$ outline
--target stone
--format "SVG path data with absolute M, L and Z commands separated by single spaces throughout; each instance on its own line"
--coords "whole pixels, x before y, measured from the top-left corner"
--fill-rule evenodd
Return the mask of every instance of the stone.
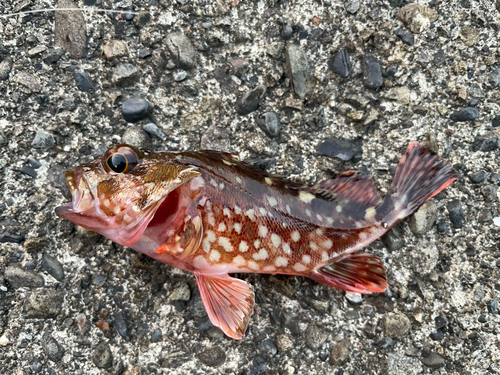
M 49 65 L 57 62 L 64 55 L 65 51 L 64 49 L 59 47 L 55 47 L 55 48 L 49 50 L 42 58 L 43 62 Z
M 408 225 L 410 229 L 414 234 L 419 235 L 425 234 L 431 230 L 437 219 L 438 214 L 437 210 L 437 206 L 433 200 L 429 200 L 422 205 L 414 214 L 410 216 Z
M 469 180 L 474 183 L 480 183 L 486 179 L 488 175 L 488 172 L 484 170 L 480 170 L 469 175 Z
M 92 360 L 95 365 L 99 368 L 104 369 L 108 369 L 112 367 L 113 361 L 113 356 L 110 348 L 108 343 L 102 340 L 95 348 L 92 354 Z
M 310 323 L 305 332 L 305 338 L 306 344 L 310 349 L 315 350 L 319 348 L 328 338 L 328 332 L 325 331 L 324 328 L 319 326 L 315 323 Z
M 22 71 L 20 71 L 14 76 L 12 80 L 17 83 L 20 84 L 25 87 L 25 92 L 29 94 L 39 92 L 41 91 L 41 86 L 38 77 L 35 76 L 29 73 Z
M 188 284 L 183 282 L 177 285 L 168 298 L 169 303 L 170 302 L 179 301 L 189 301 L 191 298 L 191 292 Z
M 487 209 L 482 209 L 479 213 L 477 220 L 482 223 L 483 222 L 487 222 L 493 219 L 493 216 L 491 210 Z
M 382 242 L 387 246 L 388 250 L 393 251 L 399 250 L 400 249 L 405 245 L 405 241 L 403 233 L 401 227 L 397 226 L 395 227 L 394 227 L 381 237 Z
M 474 27 L 468 26 L 466 26 L 460 29 L 460 37 L 466 46 L 471 47 L 473 46 L 478 42 L 480 37 L 480 33 L 478 29 Z
M 159 342 L 162 338 L 163 337 L 162 334 L 161 330 L 159 328 L 155 328 L 157 329 L 154 329 L 151 335 L 150 342 L 153 343 Z
M 493 185 L 487 185 L 482 188 L 481 192 L 486 202 L 493 202 L 497 200 L 498 188 L 497 186 Z
M 128 64 L 122 64 L 117 66 L 113 69 L 111 81 L 116 84 L 119 86 L 129 86 L 135 84 L 139 80 L 140 76 L 138 69 L 134 65 L 126 63 Z
M 325 155 L 325 156 L 338 158 L 344 161 L 354 160 L 352 162 L 357 162 L 361 160 L 362 154 L 362 138 L 358 138 L 354 140 L 344 138 L 332 137 L 326 140 L 318 145 L 317 151 L 319 155 Z
M 47 47 L 43 45 L 38 45 L 40 46 L 36 46 L 27 51 L 27 55 L 30 57 L 34 57 L 39 54 L 46 51 L 47 49 Z
M 76 85 L 79 90 L 83 92 L 86 92 L 92 89 L 93 89 L 93 84 L 91 79 L 88 73 L 86 72 L 81 72 L 75 71 L 74 73 L 74 77 Z
M 352 65 L 348 51 L 344 48 L 342 48 L 331 58 L 328 61 L 328 67 L 332 72 L 341 76 L 345 78 L 349 76 L 352 71 Z
M 113 315 L 115 326 L 118 332 L 125 340 L 129 341 L 130 339 L 125 312 L 121 311 L 116 311 Z
M 125 131 L 122 137 L 122 143 L 133 145 L 133 146 L 145 149 L 151 149 L 151 136 L 145 131 L 140 127 L 131 127 Z
M 4 276 L 11 286 L 15 289 L 26 287 L 31 288 L 39 288 L 44 286 L 44 280 L 42 276 L 37 273 L 33 271 L 14 266 L 9 266 L 5 268 Z
M 41 264 L 43 269 L 57 280 L 61 282 L 64 278 L 64 270 L 61 263 L 55 258 L 51 256 L 44 253 L 42 256 L 42 260 Z
M 40 319 L 55 318 L 61 311 L 61 307 L 64 301 L 64 296 L 60 291 L 51 289 L 37 289 L 32 292 L 25 303 L 25 318 L 35 318 Z
M 293 29 L 291 25 L 287 24 L 285 24 L 282 29 L 281 34 L 281 38 L 284 40 L 288 40 L 292 37 L 293 33 Z
M 193 69 L 196 65 L 197 54 L 190 40 L 182 33 L 169 33 L 166 38 L 166 44 L 169 51 L 176 66 L 182 69 L 189 70 Z
M 9 56 L 2 61 L 0 63 L 0 80 L 5 80 L 9 78 L 10 73 L 12 69 L 13 63 L 13 61 Z
M 495 69 L 495 70 L 489 73 L 488 76 L 488 82 L 492 88 L 495 88 L 499 86 L 500 84 L 500 69 Z
M 143 130 L 147 132 L 149 134 L 158 138 L 162 140 L 166 140 L 168 138 L 167 137 L 163 132 L 156 124 L 152 123 L 148 123 L 143 126 Z
M 125 120 L 130 123 L 134 123 L 139 121 L 147 117 L 149 113 L 149 102 L 142 98 L 130 98 L 125 100 L 122 104 L 122 114 Z
M 182 81 L 187 78 L 187 72 L 184 70 L 177 70 L 179 71 L 175 71 L 173 74 L 174 81 L 178 82 Z
M 433 332 L 428 336 L 434 341 L 440 341 L 444 339 L 444 335 L 443 331 L 439 330 L 434 332 Z
M 486 133 L 488 134 L 477 136 L 475 139 L 472 146 L 472 149 L 475 153 L 476 151 L 489 152 L 494 151 L 498 149 L 499 145 L 499 140 L 498 136 L 494 133 Z
M 350 342 L 346 339 L 344 339 L 332 345 L 332 349 L 330 353 L 329 359 L 330 365 L 337 366 L 341 365 L 348 360 L 350 352 Z
M 225 351 L 219 346 L 213 346 L 205 349 L 197 355 L 198 359 L 204 364 L 211 367 L 218 367 L 222 365 L 225 361 L 226 357 Z
M 103 52 L 106 58 L 106 59 L 111 60 L 127 55 L 127 47 L 126 43 L 120 40 L 111 40 L 107 42 L 103 48 Z
M 494 300 L 489 301 L 487 305 L 488 312 L 492 314 L 496 313 L 498 310 L 498 300 L 496 299 L 492 299 Z
M 476 119 L 479 117 L 479 113 L 477 109 L 473 107 L 467 107 L 453 113 L 450 115 L 450 119 L 454 121 L 459 122 L 471 121 Z
M 387 356 L 387 374 L 395 374 L 416 375 L 420 374 L 424 371 L 420 362 L 417 358 L 413 358 L 399 353 L 389 353 Z
M 363 80 L 364 86 L 370 89 L 374 90 L 378 90 L 383 84 L 383 80 L 380 63 L 372 56 L 365 56 L 362 62 Z
M 421 362 L 426 366 L 432 368 L 440 368 L 444 366 L 445 366 L 445 360 L 438 354 L 434 352 L 430 352 L 427 356 L 422 355 L 420 358 Z
M 13 234 L 6 232 L 0 236 L 0 243 L 9 243 L 7 242 L 13 243 L 17 243 L 19 244 L 24 242 L 25 241 L 25 237 L 23 235 L 17 234 Z
M 47 149 L 51 148 L 55 146 L 55 140 L 54 136 L 50 133 L 42 129 L 38 129 L 36 133 L 35 137 L 31 145 L 35 148 L 42 149 Z
M 309 93 L 311 91 L 314 80 L 314 70 L 311 65 L 308 55 L 299 45 L 293 44 L 289 44 L 286 50 L 286 65 L 288 78 L 291 80 L 293 90 L 300 99 L 304 99 Z
M 257 123 L 259 127 L 268 137 L 273 138 L 277 137 L 279 134 L 281 129 L 280 124 L 279 118 L 275 112 L 268 112 L 264 114 L 264 121 L 258 121 Z
M 266 86 L 257 86 L 256 88 L 246 93 L 241 97 L 240 97 L 236 103 L 236 110 L 238 114 L 243 115 L 247 115 L 252 112 L 256 110 L 259 106 L 260 102 L 266 93 Z
M 360 293 L 350 292 L 346 292 L 345 295 L 346 298 L 351 304 L 356 305 L 360 305 L 363 301 L 362 294 Z
M 46 331 L 42 338 L 41 343 L 45 354 L 50 361 L 55 362 L 59 362 L 65 354 L 65 349 L 56 339 L 52 337 L 49 331 Z
M 346 11 L 352 14 L 354 14 L 358 11 L 360 7 L 360 3 L 356 1 L 352 1 L 354 2 L 349 2 L 345 5 Z
M 422 4 L 412 3 L 399 9 L 396 14 L 396 17 L 405 23 L 409 27 L 412 32 L 417 34 L 421 33 L 425 30 L 429 29 L 431 22 L 437 21 L 438 15 L 437 11 L 426 6 Z
M 285 352 L 292 348 L 293 348 L 294 345 L 292 339 L 286 334 L 281 334 L 277 336 L 276 341 L 277 349 L 281 352 Z
M 403 338 L 408 333 L 411 328 L 411 324 L 409 318 L 405 315 L 401 313 L 392 313 L 384 316 L 383 321 L 384 331 L 386 336 L 392 338 Z
M 439 259 L 439 250 L 434 242 L 426 241 L 421 241 L 417 247 L 410 253 L 414 260 L 413 264 L 414 271 L 423 276 L 427 276 L 437 266 Z
M 55 44 L 68 52 L 73 59 L 79 59 L 85 57 L 87 50 L 87 46 L 86 25 L 82 11 L 78 9 L 79 7 L 71 0 L 59 0 L 55 8 L 75 8 L 75 10 L 68 11 L 66 10 L 60 10 L 55 12 L 54 31 Z
M 267 339 L 263 341 L 262 341 L 257 347 L 260 354 L 265 358 L 269 359 L 275 356 L 277 352 L 277 348 L 272 339 Z

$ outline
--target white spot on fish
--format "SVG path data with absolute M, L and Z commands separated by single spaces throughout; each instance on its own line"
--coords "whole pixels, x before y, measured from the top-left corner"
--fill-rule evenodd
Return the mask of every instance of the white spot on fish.
M 334 221 L 333 218 L 329 217 L 327 217 L 327 220 L 329 224 L 333 224 Z
M 272 181 L 270 178 L 266 177 L 265 180 L 265 181 L 268 185 L 272 185 L 273 182 Z
M 200 269 L 205 268 L 208 266 L 208 262 L 203 255 L 200 255 L 194 258 L 193 263 L 194 267 Z
M 332 240 L 328 239 L 324 241 L 322 245 L 326 248 L 329 249 L 333 246 L 333 244 Z
M 214 226 L 215 226 L 215 220 L 214 216 L 212 212 L 208 212 L 207 215 L 207 221 L 209 225 Z
M 305 212 L 307 216 L 311 217 L 312 215 L 311 211 L 309 209 L 305 209 Z
M 219 237 L 218 240 L 219 245 L 227 252 L 231 252 L 233 251 L 233 247 L 230 240 L 226 237 Z
M 113 210 L 114 214 L 117 215 L 121 212 L 121 210 L 120 206 L 115 206 Z
M 218 186 L 217 182 L 215 181 L 216 180 L 212 178 L 210 181 L 210 184 L 213 186 L 217 188 Z
M 360 232 L 359 235 L 360 240 L 365 240 L 368 236 L 369 235 L 365 232 Z
M 305 264 L 310 264 L 311 260 L 311 257 L 309 255 L 305 254 L 304 254 L 302 258 L 302 262 Z
M 336 211 L 337 213 L 341 213 L 342 211 L 342 207 L 339 205 L 336 206 Z
M 288 264 L 288 259 L 284 257 L 277 257 L 275 260 L 275 265 L 278 267 L 286 267 Z
M 254 270 L 260 270 L 260 267 L 256 262 L 252 261 L 248 261 L 248 268 Z
M 301 237 L 299 232 L 296 230 L 291 233 L 291 238 L 294 242 L 298 242 L 299 241 Z
M 231 213 L 229 209 L 230 208 L 224 207 L 223 211 L 224 215 L 228 217 L 229 218 L 231 217 Z
M 324 233 L 324 229 L 322 228 L 318 228 L 316 229 L 316 233 L 318 236 L 322 236 Z
M 126 213 L 123 217 L 123 219 L 126 223 L 130 223 L 135 219 L 127 214 Z
M 323 251 L 322 254 L 322 261 L 325 262 L 323 261 L 327 261 L 329 260 L 329 256 L 327 252 L 325 251 Z
M 262 270 L 262 271 L 267 272 L 272 272 L 276 270 L 276 268 L 274 266 L 270 265 L 269 266 L 265 266 Z
M 261 208 L 260 206 L 259 211 L 261 214 L 261 215 L 265 216 L 267 213 L 266 209 L 262 207 Z
M 366 220 L 368 220 L 375 216 L 376 211 L 375 208 L 371 208 L 371 209 L 366 210 L 365 217 Z
M 223 190 L 225 186 L 224 183 L 220 183 L 219 188 L 221 190 Z
M 272 207 L 276 206 L 278 202 L 277 201 L 275 197 L 271 196 L 267 195 L 269 196 L 266 196 L 267 199 L 269 203 Z
M 267 250 L 263 249 L 260 249 L 258 253 L 255 253 L 252 255 L 253 259 L 258 260 L 256 261 L 265 260 L 268 258 L 268 254 Z
M 299 272 L 303 272 L 307 269 L 306 266 L 305 266 L 301 263 L 297 263 L 292 267 L 296 270 L 295 271 Z
M 301 191 L 299 194 L 299 200 L 300 200 L 306 203 L 310 203 L 315 197 L 316 196 L 310 193 L 305 191 Z
M 221 256 L 220 252 L 216 250 L 212 250 L 210 253 L 210 260 L 215 262 L 219 261 Z
M 260 246 L 261 241 L 258 239 L 254 241 L 254 246 L 257 250 Z
M 240 234 L 241 232 L 242 227 L 241 223 L 234 223 L 234 227 L 233 227 L 236 233 Z
M 239 244 L 239 251 L 243 253 L 247 251 L 248 251 L 249 247 L 247 242 L 245 241 L 241 241 Z
M 291 249 L 289 244 L 284 242 L 282 247 L 284 252 L 288 255 L 292 254 L 291 253 Z
M 239 255 L 233 258 L 233 264 L 235 264 L 237 266 L 244 266 L 246 264 L 246 260 L 240 255 Z
M 291 210 L 289 205 L 286 205 L 286 210 L 288 214 L 291 214 Z
M 281 240 L 280 236 L 274 233 L 271 236 L 271 241 L 274 247 L 277 248 L 280 246 Z
M 216 238 L 215 233 L 213 231 L 209 230 L 208 229 L 205 233 L 206 237 L 204 238 L 209 242 L 214 242 Z
M 228 161 L 223 159 L 222 162 L 227 165 L 230 166 L 234 165 L 232 163 Z
M 111 204 L 110 200 L 109 199 L 105 199 L 103 200 L 103 204 L 105 207 L 109 207 Z
M 235 213 L 238 215 L 240 215 L 242 211 L 241 212 L 241 208 L 237 205 L 235 205 L 234 208 Z
M 219 223 L 218 230 L 219 232 L 223 232 L 226 231 L 227 227 L 226 229 L 226 226 L 224 222 L 220 222 L 222 223 Z
M 319 214 L 316 214 L 316 218 L 320 221 L 323 221 L 323 216 Z
M 243 181 L 242 180 L 239 176 L 236 176 L 235 179 L 239 184 L 242 184 Z
M 253 221 L 255 219 L 254 210 L 252 209 L 250 209 L 246 211 L 245 214 L 249 219 Z
M 355 222 L 355 226 L 358 228 L 362 228 L 363 226 L 364 225 L 360 222 Z
M 261 225 L 260 225 L 258 229 L 259 236 L 263 238 L 267 236 L 268 232 L 268 230 L 267 226 Z
M 310 247 L 313 251 L 317 251 L 318 250 L 318 246 L 315 242 L 311 241 L 310 241 L 309 245 Z

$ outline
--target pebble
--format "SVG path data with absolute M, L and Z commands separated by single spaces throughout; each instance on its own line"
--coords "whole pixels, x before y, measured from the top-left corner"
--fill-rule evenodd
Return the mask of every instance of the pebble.
M 123 135 L 121 139 L 123 143 L 133 145 L 133 146 L 145 149 L 150 149 L 151 145 L 151 136 L 145 131 L 140 127 L 132 127 L 127 129 Z
M 68 52 L 73 59 L 79 59 L 85 57 L 87 50 L 87 37 L 86 32 L 87 28 L 82 11 L 77 9 L 69 11 L 62 11 L 62 10 L 55 12 L 54 31 L 55 44 Z M 59 0 L 57 3 L 56 8 L 76 8 L 75 3 L 71 0 Z
M 86 92 L 92 89 L 93 89 L 93 84 L 91 79 L 88 73 L 86 72 L 81 72 L 75 71 L 74 73 L 74 77 L 76 85 L 79 90 L 83 92 Z
M 154 343 L 158 342 L 163 338 L 161 330 L 159 328 L 155 328 L 157 329 L 154 329 L 151 335 L 150 342 Z
M 285 24 L 282 29 L 281 34 L 281 38 L 284 40 L 288 40 L 292 37 L 293 33 L 293 29 L 291 25 L 287 24 Z
M 337 366 L 342 364 L 348 360 L 350 352 L 349 346 L 351 345 L 347 339 L 344 339 L 334 344 L 330 353 L 329 362 L 332 365 Z
M 260 102 L 266 93 L 266 86 L 257 86 L 256 88 L 244 94 L 236 103 L 236 110 L 238 114 L 242 115 L 246 115 L 256 110 L 259 106 Z
M 177 70 L 179 71 L 175 71 L 173 74 L 174 81 L 179 82 L 185 80 L 187 76 L 187 72 L 184 70 Z
M 390 251 L 395 251 L 400 249 L 405 245 L 405 241 L 401 228 L 397 225 L 384 235 L 383 235 L 381 239 Z
M 422 355 L 420 358 L 421 362 L 425 365 L 432 368 L 439 368 L 444 366 L 445 364 L 445 360 L 438 354 L 434 352 L 430 352 L 427 356 Z
M 57 47 L 48 51 L 42 58 L 43 62 L 49 65 L 57 62 L 63 56 L 65 52 L 63 48 Z
M 176 66 L 182 69 L 189 70 L 195 67 L 196 65 L 197 54 L 190 40 L 182 33 L 169 33 L 166 38 L 166 44 L 169 51 Z
M 168 298 L 169 303 L 170 302 L 179 301 L 189 301 L 191 298 L 191 291 L 188 284 L 183 282 L 182 282 L 177 285 Z
M 12 80 L 17 83 L 20 84 L 26 88 L 26 90 L 25 90 L 28 94 L 38 92 L 40 92 L 41 88 L 41 86 L 37 77 L 31 74 L 22 71 L 20 72 L 19 72 L 14 76 Z
M 355 163 L 359 162 L 362 157 L 362 138 L 358 138 L 354 140 L 344 138 L 332 137 L 327 139 L 323 142 L 318 145 L 317 151 L 319 155 L 325 155 L 325 156 L 338 158 L 344 161 L 348 161 L 351 160 Z
M 112 60 L 119 57 L 126 56 L 127 54 L 127 47 L 126 43 L 120 40 L 111 40 L 107 42 L 103 48 L 103 52 L 105 56 L 108 60 Z
M 314 78 L 314 71 L 311 66 L 308 55 L 299 45 L 293 44 L 289 44 L 286 50 L 286 64 L 288 77 L 292 83 L 292 86 L 295 93 L 299 98 L 304 99 L 309 92 Z
M 122 105 L 122 114 L 125 120 L 130 123 L 134 123 L 147 117 L 149 113 L 149 103 L 147 100 L 140 98 L 129 98 L 124 101 Z
M 415 3 L 410 4 L 406 5 L 397 11 L 396 17 L 405 23 L 410 29 L 414 33 L 421 33 L 426 30 L 430 28 L 431 22 L 437 21 L 438 15 L 437 11 L 428 7 L 424 5 Z
M 43 269 L 57 280 L 61 282 L 64 278 L 64 270 L 61 263 L 55 258 L 51 256 L 44 253 L 42 256 L 42 260 L 41 264 Z
M 365 56 L 362 62 L 363 80 L 364 86 L 370 89 L 377 90 L 383 85 L 383 80 L 380 63 L 372 56 Z
M 36 46 L 27 51 L 27 55 L 30 57 L 34 57 L 39 54 L 46 51 L 47 49 L 47 47 L 43 45 L 38 45 L 40 46 Z
M 484 135 L 478 136 L 476 137 L 472 146 L 473 151 L 476 152 L 476 151 L 489 152 L 494 151 L 498 149 L 499 141 L 498 136 L 494 133 L 489 133 Z
M 278 136 L 281 130 L 279 118 L 275 112 L 268 112 L 264 114 L 264 120 L 262 121 L 258 121 L 257 123 L 259 127 L 265 134 L 271 138 L 274 138 Z
M 479 183 L 483 181 L 487 178 L 488 174 L 489 173 L 484 170 L 480 170 L 469 175 L 469 178 L 471 182 L 475 183 Z
M 61 307 L 64 302 L 64 296 L 59 290 L 47 289 L 35 289 L 30 295 L 25 303 L 25 317 L 30 318 L 46 319 L 47 318 L 55 318 L 61 311 Z
M 32 168 L 28 166 L 23 166 L 20 170 L 16 169 L 13 170 L 18 171 L 33 178 L 37 178 L 37 172 Z
M 277 352 L 277 348 L 273 340 L 271 339 L 266 339 L 259 344 L 257 348 L 258 348 L 260 354 L 265 358 L 269 359 L 275 356 Z
M 277 349 L 281 352 L 285 352 L 290 349 L 294 346 L 293 342 L 290 337 L 286 334 L 281 334 L 277 336 L 276 341 Z
M 323 328 L 319 326 L 315 323 L 310 323 L 305 332 L 305 336 L 306 344 L 310 349 L 315 350 L 319 348 L 328 338 L 328 333 Z
M 6 232 L 7 233 L 3 233 L 0 237 L 0 243 L 17 243 L 19 244 L 25 241 L 25 237 L 23 235 L 19 235 L 13 234 Z
M 163 132 L 156 124 L 152 123 L 148 123 L 143 126 L 143 130 L 144 130 L 151 135 L 156 137 L 162 140 L 166 140 L 168 138 L 167 137 Z
M 444 335 L 443 331 L 439 330 L 430 334 L 430 338 L 435 341 L 439 341 L 443 340 L 444 336 Z
M 119 334 L 127 341 L 131 340 L 130 339 L 128 331 L 127 323 L 125 313 L 122 311 L 118 311 L 113 314 L 115 326 Z
M 26 287 L 31 288 L 39 288 L 44 286 L 44 278 L 40 275 L 34 271 L 14 266 L 9 266 L 5 268 L 4 276 L 12 287 L 15 289 Z
M 491 122 L 492 127 L 500 127 L 500 115 L 495 115 Z
M 328 67 L 332 72 L 341 76 L 345 78 L 349 76 L 352 71 L 352 65 L 350 57 L 348 51 L 344 48 L 342 48 L 331 58 L 328 61 Z
M 412 46 L 414 45 L 414 34 L 408 31 L 405 32 L 402 28 L 398 28 L 395 32 L 395 35 L 399 37 L 404 43 L 409 45 Z
M 476 108 L 472 107 L 467 107 L 455 112 L 450 115 L 450 119 L 457 122 L 461 122 L 470 121 L 474 120 L 479 117 L 479 112 Z
M 102 287 L 104 286 L 107 280 L 107 274 L 105 273 L 101 273 L 93 275 L 92 283 L 97 286 Z
M 352 14 L 354 14 L 358 11 L 360 7 L 360 3 L 356 1 L 355 2 L 351 2 L 347 3 L 345 7 L 346 11 Z
M 221 365 L 225 362 L 226 356 L 225 351 L 219 346 L 214 346 L 207 348 L 197 355 L 198 359 L 204 364 L 211 367 L 217 367 Z
M 120 86 L 128 86 L 132 85 L 138 81 L 140 77 L 139 71 L 134 65 L 130 64 L 122 64 L 117 66 L 113 69 L 112 78 L 111 77 L 112 82 Z
M 13 64 L 13 60 L 9 57 L 7 58 L 6 58 L 1 62 L 0 63 L 0 80 L 5 80 L 9 78 L 10 73 L 12 69 Z
M 104 369 L 108 369 L 112 367 L 113 361 L 113 356 L 110 348 L 108 343 L 102 340 L 95 348 L 92 354 L 92 360 L 95 365 L 99 368 Z
M 35 137 L 31 145 L 35 148 L 43 149 L 47 149 L 51 148 L 55 146 L 55 140 L 54 136 L 50 133 L 42 129 L 38 129 L 36 133 Z
M 437 223 L 437 230 L 439 233 L 443 233 L 447 231 L 447 225 L 446 221 L 442 220 L 439 220 Z
M 431 230 L 437 219 L 438 214 L 436 205 L 434 201 L 430 200 L 423 204 L 409 219 L 408 225 L 410 229 L 414 234 L 419 235 L 425 234 Z
M 28 158 L 28 162 L 31 164 L 32 168 L 37 169 L 41 167 L 43 165 L 40 162 L 33 158 Z
M 396 338 L 402 338 L 408 333 L 411 328 L 411 324 L 409 318 L 405 315 L 401 313 L 395 313 L 393 314 L 389 314 L 383 317 L 384 330 L 387 337 Z
M 487 306 L 488 312 L 494 314 L 492 313 L 496 313 L 498 310 L 498 300 L 494 299 L 487 304 Z
M 487 185 L 483 187 L 481 192 L 486 202 L 493 202 L 497 200 L 498 188 L 497 186 L 493 185 Z
M 346 292 L 345 295 L 346 299 L 352 304 L 354 305 L 358 305 L 362 303 L 363 301 L 363 299 L 361 293 L 350 292 Z
M 252 367 L 253 373 L 261 373 L 267 370 L 267 364 L 265 360 L 265 359 L 258 355 L 254 357 L 253 362 L 253 369 Z
M 495 88 L 499 86 L 500 84 L 500 69 L 495 69 L 495 70 L 489 73 L 488 76 L 488 82 L 492 88 Z
M 49 331 L 46 331 L 42 338 L 41 343 L 45 354 L 51 362 L 59 362 L 64 355 L 65 349 L 56 339 L 52 337 Z
M 376 344 L 379 348 L 384 349 L 394 346 L 394 341 L 392 338 L 386 337 L 387 338 L 383 338 L 376 343 Z
M 464 216 L 462 207 L 461 202 L 459 199 L 455 199 L 448 202 L 447 207 L 447 208 L 449 212 L 450 221 L 452 222 L 453 228 L 458 229 L 462 228 L 463 226 L 463 222 Z

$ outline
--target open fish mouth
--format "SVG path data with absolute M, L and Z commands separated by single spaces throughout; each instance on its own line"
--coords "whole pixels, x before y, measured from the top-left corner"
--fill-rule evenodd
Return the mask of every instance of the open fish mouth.
M 75 174 L 75 171 L 71 170 L 66 170 L 65 177 L 66 183 L 72 196 L 72 201 L 57 207 L 55 210 L 57 215 L 63 218 L 70 214 L 79 213 L 87 211 L 95 206 L 95 196 L 82 170 Z

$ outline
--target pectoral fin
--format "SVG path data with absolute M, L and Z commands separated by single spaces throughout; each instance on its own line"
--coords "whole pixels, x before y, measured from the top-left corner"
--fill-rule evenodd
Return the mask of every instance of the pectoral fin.
M 202 300 L 208 315 L 212 324 L 222 329 L 225 334 L 235 339 L 241 339 L 244 334 L 252 313 L 254 305 L 254 295 L 252 286 L 245 281 L 224 275 L 206 275 L 195 272 L 195 275 Z

